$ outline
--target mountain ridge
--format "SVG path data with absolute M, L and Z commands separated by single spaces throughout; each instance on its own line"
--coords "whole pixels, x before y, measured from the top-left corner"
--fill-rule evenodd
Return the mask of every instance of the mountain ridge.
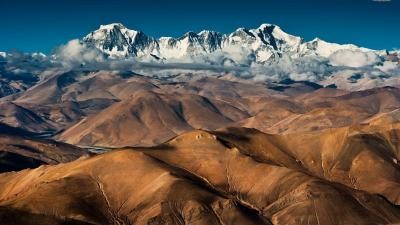
M 302 38 L 285 32 L 277 25 L 265 23 L 254 29 L 240 28 L 229 34 L 224 34 L 219 32 L 207 30 L 203 30 L 198 33 L 190 31 L 178 38 L 168 37 L 161 37 L 158 39 L 147 35 L 142 31 L 129 29 L 121 23 L 114 23 L 106 25 L 101 25 L 98 30 L 93 31 L 80 40 L 84 43 L 96 48 L 102 52 L 108 57 L 113 58 L 122 58 L 133 57 L 139 59 L 139 61 L 172 61 L 185 58 L 204 57 L 210 61 L 215 61 L 212 57 L 220 57 L 233 58 L 234 53 L 248 56 L 254 63 L 268 63 L 273 62 L 285 55 L 295 58 L 306 56 L 317 56 L 328 57 L 335 52 L 341 50 L 351 50 L 363 52 L 373 52 L 380 55 L 384 55 L 383 51 L 378 51 L 349 44 L 342 44 L 330 43 L 317 38 L 310 41 L 306 41 Z

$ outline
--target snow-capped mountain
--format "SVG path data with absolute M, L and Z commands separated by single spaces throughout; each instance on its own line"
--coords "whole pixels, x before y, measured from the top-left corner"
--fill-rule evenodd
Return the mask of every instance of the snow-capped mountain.
M 99 29 L 89 34 L 85 37 L 83 39 L 84 42 L 99 49 L 104 52 L 108 56 L 117 58 L 122 57 L 134 56 L 139 57 L 153 53 L 157 54 L 158 48 L 158 42 L 153 38 L 146 35 L 142 32 L 128 29 L 122 24 L 115 23 L 113 24 L 105 25 L 101 25 Z
M 351 44 L 342 44 L 344 45 L 334 43 L 330 43 L 325 41 L 318 38 L 316 38 L 311 41 L 303 43 L 301 48 L 300 55 L 315 55 L 324 57 L 328 57 L 334 53 L 340 50 L 348 50 L 366 52 L 371 52 L 373 51 L 379 53 L 377 54 L 381 54 L 381 52 L 379 51 L 375 51 L 367 48 L 359 47 L 355 45 Z
M 229 34 L 222 34 L 218 32 L 205 30 L 198 33 L 188 32 L 179 38 L 163 37 L 156 39 L 147 35 L 140 31 L 131 30 L 119 23 L 114 23 L 107 25 L 101 25 L 99 29 L 92 32 L 83 38 L 83 42 L 102 51 L 105 55 L 111 58 L 118 58 L 133 57 L 144 61 L 148 60 L 159 61 L 178 61 L 183 62 L 189 60 L 201 60 L 209 62 L 214 62 L 218 59 L 224 62 L 228 61 L 238 63 L 244 59 L 251 62 L 261 63 L 272 62 L 283 56 L 288 56 L 295 58 L 311 55 L 327 57 L 339 50 L 354 50 L 364 52 L 372 52 L 373 50 L 368 49 L 349 44 L 343 45 L 333 43 L 329 43 L 317 38 L 306 43 L 303 38 L 288 34 L 282 30 L 279 26 L 270 24 L 263 24 L 259 27 L 255 29 L 240 28 Z

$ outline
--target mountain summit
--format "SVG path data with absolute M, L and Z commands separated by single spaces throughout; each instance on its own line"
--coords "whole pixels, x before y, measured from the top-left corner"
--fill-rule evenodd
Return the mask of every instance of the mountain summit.
M 92 46 L 96 47 L 107 55 L 115 58 L 133 56 L 141 56 L 152 53 L 152 51 L 158 48 L 158 42 L 152 38 L 139 31 L 127 29 L 123 24 L 119 23 L 113 23 L 106 25 L 101 25 L 99 29 L 89 34 L 83 38 L 83 41 Z

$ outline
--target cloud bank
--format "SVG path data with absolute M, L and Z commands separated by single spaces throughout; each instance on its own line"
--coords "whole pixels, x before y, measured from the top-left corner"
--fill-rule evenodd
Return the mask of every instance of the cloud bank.
M 102 52 L 83 43 L 78 40 L 72 40 L 55 50 L 53 55 L 48 57 L 40 54 L 28 54 L 15 52 L 6 56 L 7 62 L 2 70 L 15 74 L 39 74 L 52 69 L 75 70 L 90 70 L 132 71 L 145 75 L 166 77 L 183 73 L 195 73 L 210 76 L 229 74 L 233 75 L 238 79 L 251 79 L 257 81 L 278 81 L 289 78 L 296 81 L 308 81 L 320 83 L 325 81 L 336 80 L 335 76 L 354 83 L 358 81 L 351 78 L 353 74 L 363 73 L 362 79 L 386 79 L 386 77 L 400 77 L 400 68 L 397 62 L 384 61 L 381 57 L 373 52 L 364 52 L 357 50 L 339 50 L 327 58 L 318 56 L 306 56 L 295 58 L 284 56 L 268 64 L 260 64 L 254 63 L 254 53 L 244 49 L 239 51 L 235 49 L 215 52 L 206 56 L 196 56 L 189 58 L 158 62 L 153 59 L 146 62 L 138 61 L 134 58 L 114 59 L 107 58 Z
M 364 52 L 357 50 L 340 50 L 335 52 L 329 57 L 329 59 L 331 64 L 335 66 L 343 66 L 352 67 L 354 68 L 368 66 L 373 65 L 381 61 L 378 55 L 372 52 Z

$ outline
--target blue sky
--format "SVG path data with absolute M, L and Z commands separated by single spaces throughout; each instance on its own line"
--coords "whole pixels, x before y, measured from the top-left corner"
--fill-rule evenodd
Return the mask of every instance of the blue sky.
M 206 0 L 196 1 L 178 1 L 144 0 L 140 1 L 114 0 L 103 1 L 99 0 L 66 0 L 1 0 L 0 7 L 1 12 L 0 21 L 0 51 L 6 51 L 15 49 L 30 52 L 37 51 L 48 52 L 58 45 L 65 43 L 71 39 L 80 38 L 91 31 L 97 29 L 100 24 L 119 22 L 125 24 L 128 28 L 142 30 L 147 34 L 155 37 L 170 36 L 178 37 L 187 31 L 199 31 L 205 29 L 214 30 L 226 33 L 234 31 L 237 27 L 256 28 L 262 23 L 272 23 L 281 26 L 286 32 L 300 36 L 308 40 L 318 37 L 328 41 L 340 43 L 352 43 L 362 46 L 377 49 L 385 49 L 400 48 L 400 0 L 383 1 L 363 0 L 271 0 L 256 1 L 250 0 L 237 1 L 233 0 L 229 1 Z

